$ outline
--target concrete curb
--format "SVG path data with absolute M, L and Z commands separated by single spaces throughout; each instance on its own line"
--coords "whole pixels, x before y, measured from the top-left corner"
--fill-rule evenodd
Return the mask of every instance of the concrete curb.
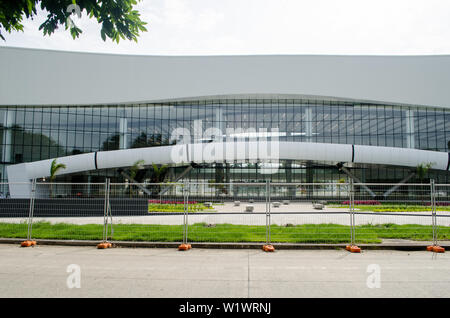
M 414 251 L 426 251 L 427 245 L 425 241 L 416 243 L 393 243 L 371 244 L 357 244 L 363 250 L 391 250 Z M 307 243 L 303 244 L 285 243 L 272 243 L 276 250 L 321 250 L 344 249 L 349 244 L 311 244 Z M 190 243 L 193 248 L 218 249 L 261 249 L 265 242 L 259 243 Z M 113 247 L 143 248 L 177 248 L 181 242 L 143 242 L 121 241 L 113 241 Z M 61 240 L 39 239 L 35 239 L 38 245 L 82 246 L 89 246 L 96 247 L 100 241 L 86 240 Z M 0 244 L 19 244 L 25 239 L 9 238 L 0 238 Z M 439 245 L 450 251 L 450 245 Z

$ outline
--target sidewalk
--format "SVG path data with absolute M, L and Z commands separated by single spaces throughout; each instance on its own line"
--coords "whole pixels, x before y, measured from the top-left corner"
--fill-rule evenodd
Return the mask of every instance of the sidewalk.
M 342 250 L 322 250 L 316 251 L 280 250 L 275 253 L 265 253 L 259 250 L 201 249 L 197 248 L 186 252 L 180 252 L 174 249 L 142 249 L 120 248 L 101 250 L 89 247 L 47 246 L 41 245 L 34 248 L 22 248 L 9 244 L 0 244 L 0 297 L 202 297 L 237 297 L 241 298 L 275 297 L 450 297 L 450 254 L 436 254 L 425 252 L 379 251 L 364 251 L 360 254 L 352 254 Z M 71 272 L 67 269 L 70 264 L 80 267 L 80 288 L 68 288 L 67 282 Z M 380 289 L 367 283 L 371 278 L 373 268 L 379 268 Z

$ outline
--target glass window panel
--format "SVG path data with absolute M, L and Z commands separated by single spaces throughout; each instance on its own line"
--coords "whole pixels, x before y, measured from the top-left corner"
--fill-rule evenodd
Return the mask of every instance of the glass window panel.
M 33 126 L 33 120 L 34 112 L 32 111 L 27 111 L 29 112 L 25 112 L 25 118 L 24 127 L 27 128 L 32 128 Z

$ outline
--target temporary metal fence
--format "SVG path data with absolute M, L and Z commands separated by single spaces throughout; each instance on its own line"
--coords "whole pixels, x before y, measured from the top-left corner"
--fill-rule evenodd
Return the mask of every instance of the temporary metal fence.
M 235 184 L 210 183 L 206 184 L 190 182 L 189 189 L 197 189 L 204 193 L 208 193 L 201 188 L 215 189 L 219 193 L 220 199 L 212 200 L 210 198 L 193 195 L 190 199 L 196 198 L 196 204 L 201 204 L 207 208 L 189 215 L 189 235 L 188 237 L 190 242 L 258 242 L 265 242 L 269 240 L 268 229 L 270 226 L 267 207 L 268 203 L 267 198 L 264 194 L 267 190 L 267 183 Z M 223 189 L 230 190 L 226 199 L 224 199 Z
M 448 212 L 450 209 L 450 184 L 435 184 L 433 189 L 434 197 L 434 221 L 433 225 L 434 229 L 434 244 L 437 245 L 438 240 L 444 237 L 448 240 L 450 239 L 450 235 L 446 235 L 450 226 L 450 213 Z
M 2 190 L 0 198 L 0 237 L 14 238 L 31 239 L 34 204 L 33 196 L 31 196 L 33 183 L 16 183 L 12 184 L 4 183 L 0 183 L 0 187 Z M 30 198 L 25 198 L 12 200 L 10 199 L 9 190 L 10 186 L 27 189 L 30 193 Z
M 36 182 L 36 190 L 32 199 L 34 203 L 33 232 L 34 238 L 70 240 L 95 240 L 102 239 L 108 228 L 109 223 L 105 223 L 105 217 L 108 207 L 106 199 L 108 195 L 108 183 L 92 183 L 88 184 L 70 183 L 56 183 Z
M 12 191 L 12 196 L 0 198 L 0 237 L 75 240 L 172 242 L 182 243 L 211 242 L 235 243 L 239 242 L 278 243 L 377 243 L 393 240 L 431 241 L 433 245 L 450 237 L 450 185 L 430 183 L 412 184 L 389 184 L 347 183 L 279 183 L 275 182 L 227 183 L 198 182 L 152 183 L 111 183 L 107 180 L 103 183 L 65 183 L 33 182 L 25 184 L 1 184 L 1 189 L 20 186 L 22 190 L 19 197 Z
M 111 215 L 114 222 L 112 240 L 121 241 L 133 240 L 138 241 L 177 242 L 181 243 L 185 234 L 185 227 L 187 215 L 187 211 L 194 212 L 196 208 L 195 204 L 190 204 L 186 195 L 188 191 L 185 184 L 181 183 L 158 184 L 154 183 L 110 183 L 109 203 L 111 208 Z
M 359 208 L 354 212 L 354 222 L 353 227 L 358 236 L 356 241 L 371 243 L 381 243 L 381 238 L 386 242 L 396 242 L 396 240 L 415 240 L 430 241 L 434 244 L 437 244 L 436 227 L 436 199 L 435 201 L 436 193 L 434 182 L 432 179 L 430 183 L 412 184 L 370 184 L 354 183 L 354 205 Z

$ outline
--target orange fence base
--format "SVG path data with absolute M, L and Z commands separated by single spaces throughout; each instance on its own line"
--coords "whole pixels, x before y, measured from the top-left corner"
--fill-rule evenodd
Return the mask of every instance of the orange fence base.
M 34 241 L 27 240 L 22 242 L 21 243 L 21 247 L 28 247 L 36 245 L 36 242 Z
M 99 243 L 97 246 L 98 249 L 102 249 L 111 248 L 112 246 L 112 244 L 108 242 L 101 242 L 103 243 Z
M 272 245 L 263 245 L 262 250 L 266 252 L 274 252 L 275 250 L 274 246 Z
M 180 246 L 179 244 L 178 250 L 183 251 L 184 251 L 188 250 L 192 248 L 191 245 L 192 244 L 181 244 Z
M 445 248 L 444 248 L 440 246 L 427 246 L 427 251 L 431 251 L 437 253 L 443 253 L 445 252 Z
M 361 248 L 355 245 L 347 245 L 346 248 L 346 250 L 352 253 L 359 253 L 361 252 Z

